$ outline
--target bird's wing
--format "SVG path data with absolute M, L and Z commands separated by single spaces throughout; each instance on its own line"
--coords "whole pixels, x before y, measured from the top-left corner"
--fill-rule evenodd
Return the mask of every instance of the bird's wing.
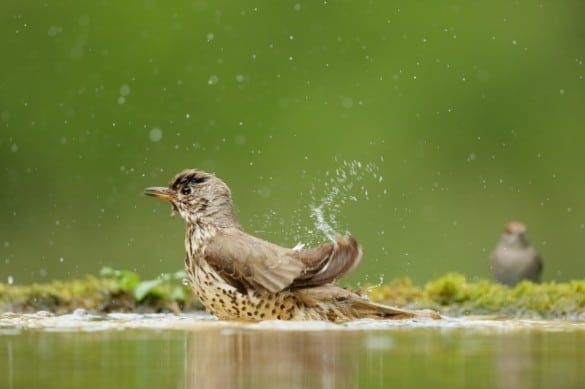
M 227 278 L 245 286 L 260 291 L 277 292 L 289 287 L 295 279 L 304 272 L 305 264 L 293 255 L 293 250 L 283 248 L 247 234 L 238 229 L 226 229 L 216 235 L 205 248 L 205 260 L 219 272 Z
M 299 251 L 299 256 L 304 263 L 312 263 L 311 270 L 306 272 L 293 283 L 292 287 L 301 287 L 316 286 L 325 284 L 341 278 L 348 274 L 355 269 L 360 262 L 362 257 L 362 251 L 354 237 L 350 235 L 347 237 L 337 236 L 334 243 L 323 244 L 315 249 Z
M 225 277 L 245 286 L 260 291 L 266 291 L 274 293 L 289 288 L 319 285 L 329 282 L 346 274 L 355 268 L 361 257 L 361 251 L 354 238 L 338 238 L 336 243 L 324 244 L 312 250 L 299 250 L 287 249 L 249 235 L 238 229 L 226 229 L 216 235 L 206 247 L 205 252 L 205 260 Z

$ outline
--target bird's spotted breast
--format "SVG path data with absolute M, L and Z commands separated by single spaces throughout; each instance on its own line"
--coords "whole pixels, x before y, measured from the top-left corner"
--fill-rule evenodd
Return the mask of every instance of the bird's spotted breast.
M 189 274 L 190 282 L 195 293 L 202 304 L 210 313 L 222 320 L 247 320 L 251 321 L 268 320 L 282 320 L 301 319 L 303 306 L 292 292 L 286 291 L 273 294 L 263 294 L 252 291 L 242 293 L 236 288 L 226 282 L 205 260 L 200 260 L 195 267 L 188 260 L 186 264 L 187 273 Z

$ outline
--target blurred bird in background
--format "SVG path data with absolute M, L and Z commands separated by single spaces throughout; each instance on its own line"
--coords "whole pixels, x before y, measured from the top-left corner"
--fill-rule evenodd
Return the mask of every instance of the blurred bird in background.
M 525 225 L 521 222 L 513 221 L 507 224 L 501 237 L 495 249 L 490 256 L 489 261 L 491 273 L 494 280 L 506 285 L 513 286 L 523 280 L 529 280 L 536 283 L 540 282 L 543 265 L 540 255 L 530 243 L 527 237 Z

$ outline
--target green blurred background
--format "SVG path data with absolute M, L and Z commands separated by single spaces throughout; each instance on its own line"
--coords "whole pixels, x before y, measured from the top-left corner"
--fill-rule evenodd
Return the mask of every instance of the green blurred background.
M 407 275 L 420 283 L 453 270 L 473 277 L 489 277 L 487 258 L 507 221 L 515 219 L 527 223 L 530 236 L 545 260 L 544 280 L 563 280 L 584 277 L 585 239 L 585 30 L 583 1 L 494 1 L 490 2 L 290 1 L 30 1 L 4 0 L 0 5 L 0 115 L 1 195 L 0 282 L 28 283 L 97 273 L 102 266 L 130 269 L 149 277 L 182 268 L 184 224 L 178 217 L 171 218 L 169 205 L 141 195 L 144 187 L 166 184 L 177 171 L 191 166 L 213 171 L 231 186 L 240 223 L 250 232 L 280 244 L 315 243 L 326 239 L 310 212 L 318 206 L 333 229 L 352 232 L 364 246 L 364 263 L 349 280 L 356 285 Z

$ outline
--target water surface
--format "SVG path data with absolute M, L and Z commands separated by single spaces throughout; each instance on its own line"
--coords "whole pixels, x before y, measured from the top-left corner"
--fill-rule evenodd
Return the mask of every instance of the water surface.
M 11 388 L 41 387 L 49 388 L 150 387 L 182 388 L 358 388 L 414 387 L 577 388 L 585 379 L 585 323 L 555 321 L 459 319 L 384 322 L 360 321 L 342 325 L 319 322 L 268 322 L 249 324 L 219 322 L 204 314 L 186 315 L 152 315 L 118 314 L 95 316 L 80 311 L 72 315 L 54 316 L 47 314 L 26 315 L 0 314 L 0 387 Z
M 577 388 L 585 379 L 585 323 L 557 321 L 458 319 L 387 322 L 361 321 L 340 325 L 321 322 L 267 322 L 256 324 L 221 323 L 204 314 L 190 315 L 123 315 L 95 316 L 79 313 L 56 317 L 48 314 L 26 315 L 0 314 L 0 388 L 42 387 L 47 388 L 155 387 L 178 388 L 332 388 L 440 387 L 461 388 L 475 387 L 498 388 Z

